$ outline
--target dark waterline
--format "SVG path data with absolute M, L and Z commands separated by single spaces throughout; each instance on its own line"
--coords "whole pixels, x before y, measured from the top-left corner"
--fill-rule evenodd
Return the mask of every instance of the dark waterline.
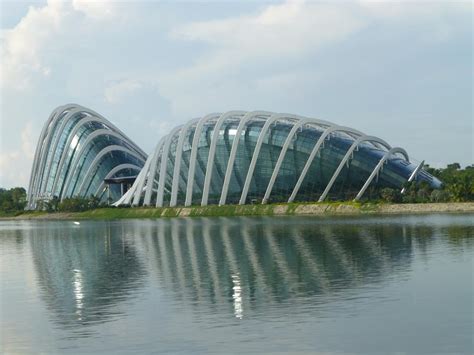
M 152 220 L 84 221 L 77 225 L 70 221 L 0 221 L 0 352 L 110 352 L 215 353 L 266 352 L 437 353 L 473 353 L 473 293 L 474 215 L 407 216 L 324 218 L 292 217 L 266 218 L 184 218 Z

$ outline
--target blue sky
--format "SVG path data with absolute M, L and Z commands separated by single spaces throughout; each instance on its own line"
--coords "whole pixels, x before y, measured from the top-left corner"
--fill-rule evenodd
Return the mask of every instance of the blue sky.
M 1 60 L 0 187 L 27 186 L 33 156 L 40 130 L 52 110 L 65 103 L 77 103 L 99 112 L 117 125 L 146 151 L 150 152 L 160 137 L 177 124 L 208 113 L 232 110 L 263 110 L 294 113 L 327 120 L 383 138 L 393 146 L 403 146 L 415 161 L 425 160 L 436 167 L 456 161 L 464 165 L 473 163 L 472 60 L 472 6 L 470 2 L 432 2 L 334 1 L 330 2 L 188 1 L 10 1 L 1 1 Z

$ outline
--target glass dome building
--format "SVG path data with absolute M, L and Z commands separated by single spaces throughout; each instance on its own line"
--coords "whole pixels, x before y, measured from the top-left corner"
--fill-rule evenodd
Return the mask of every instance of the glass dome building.
M 362 199 L 368 189 L 386 187 L 401 189 L 404 183 L 411 180 L 424 181 L 436 188 L 441 186 L 441 182 L 421 169 L 422 164 L 411 163 L 405 149 L 393 147 L 383 140 L 348 127 L 340 126 L 326 121 L 289 114 L 284 114 L 261 111 L 231 111 L 224 113 L 211 114 L 190 121 L 173 129 L 159 141 L 154 152 L 150 155 L 132 187 L 114 205 L 175 206 L 183 205 L 234 204 L 305 201 L 321 201 L 339 199 Z
M 54 110 L 45 124 L 38 140 L 29 185 L 27 199 L 27 209 L 35 209 L 39 207 L 39 201 L 48 201 L 56 197 L 61 200 L 68 197 L 77 196 L 88 197 L 92 195 L 105 202 L 109 198 L 113 201 L 117 200 L 123 195 L 120 186 L 116 184 L 107 185 L 104 180 L 137 175 L 145 164 L 147 155 L 123 133 L 109 121 L 94 111 L 75 104 L 67 104 Z

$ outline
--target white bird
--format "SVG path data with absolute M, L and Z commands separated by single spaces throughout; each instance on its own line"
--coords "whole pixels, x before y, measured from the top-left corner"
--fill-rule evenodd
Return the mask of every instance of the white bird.
M 76 221 L 72 222 L 76 225 L 80 225 L 80 222 Z

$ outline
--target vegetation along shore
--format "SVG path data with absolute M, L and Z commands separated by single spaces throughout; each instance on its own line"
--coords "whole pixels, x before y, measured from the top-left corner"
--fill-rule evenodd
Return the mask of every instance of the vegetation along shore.
M 100 208 L 79 212 L 63 212 L 49 213 L 44 211 L 40 212 L 26 212 L 16 216 L 0 217 L 2 219 L 70 220 L 99 219 L 148 218 L 182 217 L 241 216 L 283 216 L 287 215 L 312 216 L 385 214 L 441 213 L 474 213 L 474 202 L 463 202 L 411 204 L 373 203 L 362 203 L 343 202 L 339 203 L 296 203 L 286 204 L 252 205 L 204 206 L 165 208 Z
M 432 189 L 426 184 L 406 183 L 404 195 L 398 190 L 388 188 L 368 190 L 367 199 L 361 202 L 343 201 L 317 203 L 313 202 L 281 203 L 216 206 L 218 205 L 165 208 L 137 207 L 125 207 L 117 208 L 111 207 L 94 197 L 86 198 L 66 198 L 61 202 L 57 197 L 45 202 L 40 211 L 25 211 L 26 199 L 26 192 L 24 188 L 17 187 L 9 190 L 0 188 L 0 218 L 31 219 L 106 219 L 129 218 L 147 218 L 201 216 L 245 216 L 254 215 L 258 216 L 277 215 L 346 215 L 369 214 L 396 214 L 462 212 L 474 213 L 474 165 L 462 169 L 456 162 L 443 169 L 433 169 L 426 165 L 425 169 L 444 182 L 441 189 Z

